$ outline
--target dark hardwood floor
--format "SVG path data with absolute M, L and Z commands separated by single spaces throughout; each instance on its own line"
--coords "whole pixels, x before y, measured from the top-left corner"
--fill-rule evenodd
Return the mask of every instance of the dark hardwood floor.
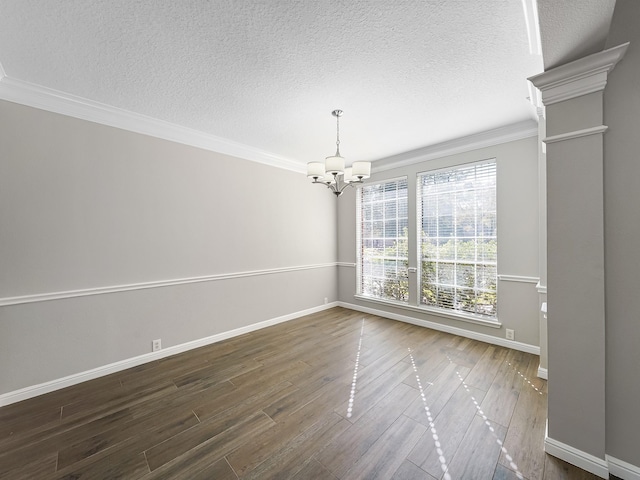
M 532 355 L 341 308 L 335 308 L 58 391 L 0 409 L 0 479 L 194 479 L 422 479 L 594 479 L 598 478 L 543 453 L 546 412 L 546 382 L 536 377 L 538 358 Z

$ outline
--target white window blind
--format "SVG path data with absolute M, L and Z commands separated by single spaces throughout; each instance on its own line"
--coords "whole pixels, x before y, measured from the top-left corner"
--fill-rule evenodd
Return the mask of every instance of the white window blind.
M 496 166 L 495 161 L 490 161 L 419 174 L 417 184 L 417 208 L 421 229 L 418 240 L 420 260 L 419 265 L 420 271 L 419 284 L 420 304 L 431 307 L 473 314 L 495 319 L 497 311 L 497 253 Z
M 358 243 L 358 294 L 376 298 L 408 302 L 409 290 L 407 273 L 408 263 L 408 204 L 407 179 L 403 178 L 365 186 L 359 188 L 357 207 Z

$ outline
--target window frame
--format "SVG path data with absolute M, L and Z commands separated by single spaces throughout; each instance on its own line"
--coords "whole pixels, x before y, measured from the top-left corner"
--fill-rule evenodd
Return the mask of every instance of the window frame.
M 401 176 L 369 183 L 369 182 L 357 188 L 356 201 L 356 296 L 362 299 L 373 301 L 389 303 L 405 306 L 410 304 L 410 279 L 408 273 L 411 253 L 408 246 L 410 236 L 409 207 L 410 200 L 409 189 L 409 179 L 407 175 Z M 398 270 L 398 261 L 406 261 L 405 269 L 406 273 L 403 278 L 406 282 L 406 296 L 405 300 L 388 298 L 383 296 L 378 296 L 363 292 L 364 270 L 365 267 L 363 255 L 363 237 L 364 221 L 370 221 L 362 219 L 364 189 L 386 184 L 398 183 L 399 182 L 404 182 L 406 194 L 406 217 L 398 217 L 398 202 L 396 202 L 396 214 L 394 218 L 396 222 L 396 230 L 398 228 L 398 221 L 401 219 L 406 219 L 406 228 L 407 232 L 406 237 L 402 236 L 397 230 L 395 237 L 386 237 L 384 235 L 378 239 L 386 242 L 386 238 L 393 239 L 396 245 L 400 239 L 404 239 L 407 243 L 407 254 L 406 258 L 395 256 L 395 264 L 396 273 Z M 387 221 L 383 213 L 382 223 Z M 397 280 L 401 276 L 389 277 Z M 383 266 L 386 261 L 383 255 Z M 368 239 L 375 240 L 372 236 Z M 389 248 L 385 246 L 381 248 Z
M 497 254 L 498 234 L 498 165 L 495 157 L 482 160 L 464 163 L 459 163 L 440 168 L 417 172 L 416 177 L 415 199 L 416 207 L 416 221 L 415 225 L 417 277 L 417 293 L 416 304 L 418 309 L 436 314 L 458 318 L 462 317 L 479 322 L 499 325 L 498 318 L 498 258 Z M 493 165 L 493 186 L 495 210 L 492 215 L 495 223 L 495 235 L 485 237 L 477 234 L 477 212 L 475 213 L 474 222 L 476 229 L 475 235 L 468 237 L 458 236 L 457 232 L 459 224 L 455 223 L 451 226 L 456 229 L 456 234 L 450 238 L 454 240 L 455 258 L 449 262 L 440 262 L 456 265 L 464 263 L 457 258 L 457 246 L 461 239 L 473 238 L 476 244 L 479 238 L 487 238 L 494 241 L 495 255 L 495 261 L 477 262 L 477 246 L 474 262 L 474 287 L 466 289 L 474 292 L 475 297 L 477 297 L 477 291 L 486 291 L 495 295 L 495 305 L 493 314 L 482 314 L 477 311 L 473 312 L 458 308 L 454 305 L 450 308 L 446 308 L 436 305 L 423 304 L 423 197 L 422 177 L 439 173 L 450 172 L 467 169 L 475 168 L 482 165 Z M 477 287 L 478 267 L 481 263 L 484 267 L 492 266 L 494 274 L 489 278 L 496 287 L 492 290 Z M 454 290 L 462 290 L 464 286 L 458 283 L 458 279 L 454 278 L 450 288 Z M 453 267 L 453 276 L 457 278 L 457 268 Z M 438 240 L 445 238 L 436 236 Z M 436 282 L 441 281 L 438 276 Z

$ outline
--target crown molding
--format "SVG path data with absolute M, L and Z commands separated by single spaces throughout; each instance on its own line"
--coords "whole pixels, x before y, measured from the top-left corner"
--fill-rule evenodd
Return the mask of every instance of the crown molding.
M 467 136 L 385 158 L 372 163 L 372 172 L 380 172 L 409 165 L 457 154 L 527 138 L 538 136 L 538 124 L 533 120 L 526 120 L 517 123 Z
M 243 144 L 235 142 L 203 132 L 87 99 L 6 76 L 0 64 L 0 99 L 112 127 L 167 140 L 284 169 L 301 173 L 306 172 L 306 165 L 284 157 Z
M 539 22 L 537 3 L 536 0 L 522 0 L 523 7 L 530 54 L 535 55 L 542 55 L 542 51 L 541 42 Z
M 606 86 L 608 74 L 623 57 L 629 45 L 628 43 L 576 60 L 531 77 L 528 80 L 541 91 L 543 104 L 547 106 L 556 103 L 603 90 Z

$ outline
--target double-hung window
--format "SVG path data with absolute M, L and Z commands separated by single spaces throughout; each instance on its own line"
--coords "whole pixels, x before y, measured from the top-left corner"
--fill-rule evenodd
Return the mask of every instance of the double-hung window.
M 479 315 L 488 319 L 495 319 L 497 311 L 497 235 L 496 163 L 492 160 L 419 174 L 417 180 L 418 241 L 419 251 L 419 305 L 466 314 Z
M 409 297 L 409 287 L 407 271 L 408 267 L 408 201 L 407 178 L 403 178 L 374 184 L 367 184 L 358 189 L 357 205 L 358 284 L 358 294 L 378 299 L 407 302 Z

